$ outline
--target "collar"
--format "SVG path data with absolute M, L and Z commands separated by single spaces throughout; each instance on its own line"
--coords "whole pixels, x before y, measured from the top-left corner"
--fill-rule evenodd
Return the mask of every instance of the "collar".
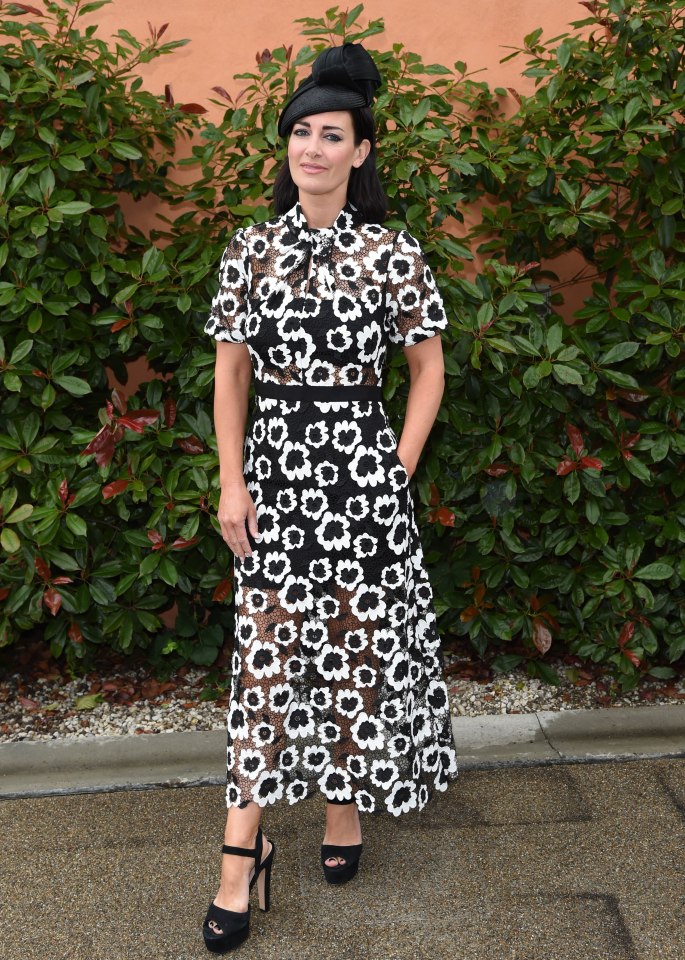
M 312 228 L 308 224 L 300 203 L 299 199 L 292 208 L 284 215 L 284 219 L 296 243 L 303 242 L 308 247 L 312 247 L 319 250 L 329 246 L 340 233 L 353 229 L 360 219 L 358 210 L 350 201 L 346 201 L 331 227 L 325 228 Z

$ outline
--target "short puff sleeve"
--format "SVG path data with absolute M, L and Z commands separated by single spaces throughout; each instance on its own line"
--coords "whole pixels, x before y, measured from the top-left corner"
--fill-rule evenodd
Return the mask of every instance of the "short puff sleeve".
M 436 335 L 449 325 L 442 300 L 433 275 L 418 241 L 404 229 L 398 235 L 388 262 L 387 291 L 386 301 L 390 322 L 389 338 L 391 342 L 411 346 Z
M 209 316 L 203 331 L 217 340 L 238 343 L 245 342 L 245 323 L 248 312 L 249 274 L 248 250 L 243 229 L 237 229 L 233 235 L 222 256 L 219 272 L 219 288 L 212 302 Z

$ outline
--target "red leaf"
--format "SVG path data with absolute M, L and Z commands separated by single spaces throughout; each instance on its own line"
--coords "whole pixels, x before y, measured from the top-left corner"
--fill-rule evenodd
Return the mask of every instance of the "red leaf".
M 36 709 L 40 704 L 36 701 L 23 696 L 18 696 L 18 700 L 25 709 L 32 710 Z
M 79 644 L 83 642 L 83 636 L 79 626 L 76 622 L 72 621 L 68 629 L 68 636 L 72 643 Z
M 176 442 L 184 452 L 192 455 L 201 454 L 204 450 L 204 446 L 201 440 L 193 436 L 185 438 L 177 439 Z
M 37 572 L 42 579 L 49 581 L 51 576 L 49 566 L 41 557 L 37 556 L 34 559 L 34 564 Z
M 623 652 L 627 659 L 632 663 L 634 667 L 639 668 L 641 662 L 638 656 L 632 650 L 624 649 Z
M 172 542 L 170 549 L 185 549 L 190 547 L 199 541 L 199 537 L 195 536 L 187 540 L 180 538 L 178 538 Z
M 460 620 L 465 623 L 470 621 L 474 619 L 478 614 L 478 609 L 472 605 L 461 611 L 460 616 Z
M 177 414 L 177 405 L 175 401 L 172 397 L 167 397 L 164 402 L 164 419 L 166 426 L 171 427 L 175 423 Z
M 127 479 L 118 479 L 103 486 L 102 491 L 103 499 L 108 499 L 113 497 L 126 490 L 131 481 Z
M 54 586 L 56 584 L 59 585 L 64 584 L 72 582 L 72 578 L 67 576 L 59 576 L 52 578 L 51 582 Z
M 224 601 L 230 592 L 232 583 L 230 579 L 222 579 L 217 585 L 213 593 L 212 598 L 215 601 Z
M 511 95 L 517 102 L 520 105 L 522 101 L 520 95 L 516 89 L 512 87 L 507 87 L 508 91 Z M 524 270 L 525 273 L 525 267 Z
M 580 459 L 580 468 L 585 469 L 594 469 L 601 470 L 603 467 L 603 462 L 599 458 L 587 456 Z
M 112 402 L 114 406 L 120 414 L 125 414 L 127 409 L 127 402 L 126 397 L 116 386 L 112 391 Z
M 23 12 L 28 13 L 32 13 L 37 16 L 43 17 L 45 12 L 33 6 L 21 3 L 12 3 L 11 6 L 18 8 Z
M 48 587 L 43 594 L 43 601 L 54 617 L 57 614 L 62 604 L 62 595 L 52 587 Z
M 174 99 L 172 93 L 172 89 L 170 84 L 166 84 L 164 90 L 165 99 L 168 106 L 174 106 Z
M 34 376 L 39 377 L 46 378 L 47 376 L 46 374 L 37 368 L 32 369 L 32 373 Z
M 0 588 L 0 601 L 4 600 L 8 597 L 10 592 L 9 588 L 3 588 Z
M 119 424 L 138 433 L 143 433 L 145 426 L 151 425 L 157 421 L 160 415 L 159 411 L 150 409 L 141 409 L 132 411 L 119 418 Z
M 182 112 L 190 114 L 194 114 L 199 115 L 207 113 L 207 109 L 201 105 L 196 103 L 187 103 L 179 105 Z
M 455 520 L 455 515 L 452 511 L 445 507 L 441 507 L 436 510 L 436 517 L 438 521 L 442 526 L 453 527 Z
M 632 640 L 635 629 L 635 623 L 632 621 L 626 621 L 618 637 L 618 646 L 623 647 Z
M 68 496 L 68 483 L 65 477 L 61 482 L 58 491 L 61 500 L 63 504 L 67 502 Z
M 159 549 L 164 546 L 164 541 L 162 537 L 158 531 L 154 530 L 147 530 L 147 536 L 150 541 L 153 545 L 153 550 Z
M 541 619 L 535 618 L 533 622 L 533 643 L 541 654 L 547 653 L 551 646 L 552 640 L 552 636 L 550 631 Z
M 564 458 L 557 464 L 556 473 L 559 476 L 565 476 L 579 468 L 577 463 L 566 458 Z
M 623 458 L 627 461 L 633 459 L 633 454 L 628 450 L 623 450 L 622 453 Z
M 169 23 L 167 22 L 161 26 L 157 32 L 156 37 L 159 40 L 163 35 L 169 27 Z
M 504 475 L 509 472 L 509 468 L 506 465 L 502 464 L 493 463 L 490 467 L 485 468 L 484 472 L 492 477 L 499 477 Z
M 584 442 L 583 437 L 579 429 L 572 424 L 566 423 L 566 431 L 573 449 L 577 456 L 580 455 L 584 446 Z
M 225 99 L 232 104 L 233 102 L 231 95 L 221 86 L 215 86 L 211 88 L 211 89 Z
M 81 456 L 94 454 L 96 462 L 99 466 L 107 465 L 111 461 L 115 451 L 114 435 L 109 425 L 105 425 L 79 454 Z

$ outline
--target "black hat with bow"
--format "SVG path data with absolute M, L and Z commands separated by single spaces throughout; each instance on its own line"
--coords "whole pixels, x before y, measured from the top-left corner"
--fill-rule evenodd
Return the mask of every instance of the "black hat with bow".
M 361 44 L 346 43 L 341 46 L 328 48 L 320 53 L 312 65 L 311 75 L 300 84 L 282 110 L 278 124 L 279 136 L 286 136 L 295 122 L 305 116 L 329 111 L 346 110 L 370 106 L 382 81 L 373 59 Z

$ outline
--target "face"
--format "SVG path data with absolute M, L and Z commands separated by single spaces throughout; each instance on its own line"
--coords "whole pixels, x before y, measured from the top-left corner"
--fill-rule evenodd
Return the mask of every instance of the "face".
M 302 118 L 293 125 L 288 144 L 288 157 L 291 176 L 300 192 L 319 196 L 338 193 L 345 199 L 351 168 L 360 166 L 369 154 L 371 146 L 369 140 L 362 140 L 360 144 L 356 144 L 352 117 L 349 111 L 332 111 Z

